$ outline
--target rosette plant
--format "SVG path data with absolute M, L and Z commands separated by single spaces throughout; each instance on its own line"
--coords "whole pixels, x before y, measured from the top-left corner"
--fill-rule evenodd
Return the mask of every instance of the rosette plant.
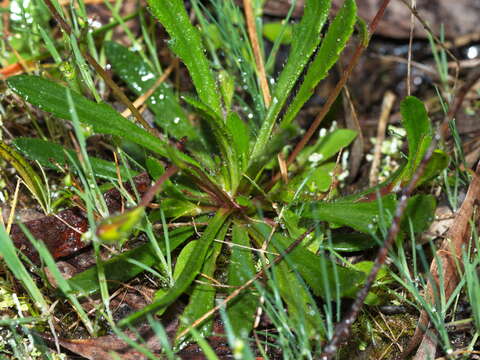
M 396 202 L 394 194 L 379 194 L 376 190 L 391 189 L 410 178 L 431 141 L 432 130 L 422 103 L 411 97 L 404 101 L 402 109 L 409 145 L 408 162 L 387 183 L 358 195 L 335 199 L 336 154 L 351 143 L 357 134 L 353 130 L 337 129 L 300 147 L 294 157 L 284 161 L 283 155 L 303 132 L 295 121 L 299 112 L 337 61 L 350 38 L 357 22 L 355 0 L 347 0 L 328 23 L 331 0 L 307 0 L 303 18 L 293 26 L 289 55 L 278 76 L 263 80 L 243 25 L 241 13 L 231 1 L 212 1 L 213 13 L 202 12 L 198 2 L 192 1 L 205 36 L 192 24 L 181 0 L 149 0 L 150 10 L 170 36 L 169 47 L 187 68 L 196 93 L 179 96 L 167 82 L 158 85 L 145 102 L 154 116 L 155 128 L 148 123 L 138 124 L 124 117 L 108 104 L 93 101 L 56 81 L 37 76 L 21 75 L 8 79 L 8 86 L 26 101 L 58 118 L 80 124 L 90 133 L 109 135 L 114 145 L 125 150 L 136 148 L 137 161 L 128 168 L 125 163 L 118 169 L 124 180 L 144 170 L 163 188 L 154 195 L 157 185 L 135 206 L 122 214 L 111 214 L 95 224 L 94 242 L 125 242 L 133 230 L 148 232 L 151 242 L 123 253 L 101 264 L 105 278 L 112 287 L 132 278 L 147 268 L 155 269 L 163 283 L 151 305 L 121 320 L 122 325 L 131 324 L 149 314 L 160 314 L 183 294 L 189 294 L 178 335 L 182 339 L 189 327 L 215 306 L 215 299 L 232 293 L 262 271 L 275 279 L 279 296 L 292 316 L 303 319 L 309 336 L 325 333 L 321 312 L 317 309 L 318 297 L 330 301 L 353 296 L 366 277 L 361 269 L 336 260 L 326 252 L 357 251 L 372 247 L 388 225 Z M 105 48 L 112 71 L 133 94 L 141 95 L 153 88 L 161 74 L 144 58 L 117 43 L 107 42 Z M 260 294 L 254 284 L 249 290 L 241 292 L 226 305 L 226 314 L 233 333 L 245 335 L 252 329 Z M 43 140 L 19 138 L 14 143 L 20 151 L 50 169 L 73 161 L 73 155 L 58 145 Z M 90 295 L 99 290 L 98 269 L 94 267 L 68 280 L 78 295 Z M 118 176 L 115 164 L 88 156 L 92 174 L 112 181 Z M 435 162 L 426 172 L 425 179 L 434 175 L 444 164 L 445 156 L 439 153 Z M 205 335 L 211 331 L 212 316 L 195 323 Z M 414 198 L 426 209 L 432 209 L 432 198 Z M 425 211 L 414 225 L 420 230 L 428 220 Z M 163 232 L 154 235 L 152 223 L 163 223 Z M 185 224 L 182 228 L 166 231 L 170 222 Z M 273 70 L 274 60 L 268 59 L 267 70 Z M 273 46 L 273 57 L 280 42 L 280 38 Z M 151 201 L 159 205 L 152 211 Z M 348 228 L 348 232 L 330 229 Z M 221 25 L 228 20 L 234 25 Z M 368 192 L 378 196 L 365 197 Z

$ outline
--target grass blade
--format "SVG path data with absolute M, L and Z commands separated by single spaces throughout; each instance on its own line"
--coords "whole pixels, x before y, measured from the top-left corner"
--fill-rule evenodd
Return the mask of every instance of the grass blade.
M 181 296 L 190 285 L 198 274 L 202 267 L 209 248 L 218 232 L 228 217 L 229 213 L 225 211 L 219 211 L 211 221 L 202 236 L 197 243 L 195 249 L 190 257 L 187 264 L 172 288 L 169 291 L 166 295 L 143 309 L 123 319 L 119 322 L 119 326 L 125 326 L 136 321 L 150 313 L 155 312 L 170 305 L 172 303 L 180 296 Z

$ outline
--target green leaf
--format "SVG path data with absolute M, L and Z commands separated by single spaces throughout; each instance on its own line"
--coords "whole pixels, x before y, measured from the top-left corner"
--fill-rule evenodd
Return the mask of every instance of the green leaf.
M 196 320 L 213 308 L 216 292 L 213 286 L 206 284 L 194 284 L 192 292 L 190 296 L 189 302 L 182 315 L 181 319 L 181 323 L 176 334 L 180 334 Z M 217 242 L 213 246 L 213 252 L 207 259 L 204 264 L 201 273 L 213 278 L 216 267 L 216 261 L 222 247 L 222 244 Z M 205 320 L 197 329 L 200 333 L 202 337 L 207 337 L 211 335 L 212 329 L 212 323 L 211 318 Z M 211 280 L 202 277 L 203 282 L 211 283 Z M 223 237 L 219 236 L 222 241 Z M 183 339 L 179 339 L 179 341 L 183 341 Z
M 443 151 L 439 149 L 436 149 L 433 154 L 431 158 L 427 164 L 424 172 L 417 183 L 417 187 L 427 182 L 433 178 L 439 175 L 443 170 L 447 168 L 450 162 L 450 157 Z
M 374 238 L 366 234 L 362 233 L 333 233 L 332 235 L 331 244 L 326 242 L 321 245 L 321 248 L 330 249 L 340 252 L 356 252 L 365 250 L 370 249 L 378 245 Z
M 161 140 L 123 117 L 107 104 L 93 102 L 79 94 L 56 83 L 37 76 L 25 75 L 18 75 L 8 79 L 7 82 L 11 89 L 27 101 L 43 110 L 47 111 L 60 118 L 68 120 L 72 120 L 72 116 L 68 105 L 67 92 L 70 91 L 71 97 L 75 105 L 75 109 L 79 120 L 83 123 L 91 126 L 95 132 L 100 133 L 114 135 L 142 146 L 163 156 L 167 155 L 167 145 Z
M 284 45 L 288 45 L 292 42 L 293 32 L 293 26 L 289 24 L 284 24 L 282 20 L 282 22 L 273 22 L 263 25 L 263 34 L 266 38 L 272 42 L 276 41 L 281 34 L 282 36 L 280 43 Z
M 110 289 L 114 289 L 133 278 L 145 270 L 144 268 L 131 263 L 130 259 L 138 261 L 147 267 L 155 265 L 159 261 L 155 254 L 155 249 L 151 243 L 147 243 L 138 247 L 113 257 L 105 262 L 103 265 L 106 280 Z M 99 283 L 97 266 L 93 266 L 69 279 L 68 281 L 70 285 L 75 291 L 76 296 L 90 296 L 98 292 L 100 287 Z M 193 230 L 188 227 L 172 231 L 169 235 L 170 247 L 170 251 L 173 251 L 193 234 Z M 159 245 L 162 252 L 166 251 L 164 241 L 159 241 Z
M 105 52 L 114 72 L 125 82 L 134 93 L 140 96 L 153 87 L 160 75 L 155 72 L 138 54 L 115 42 L 105 42 Z M 155 122 L 169 135 L 177 139 L 187 136 L 190 142 L 198 137 L 195 127 L 189 121 L 185 113 L 179 103 L 173 91 L 167 83 L 163 82 L 149 98 L 146 102 L 151 110 L 156 114 Z
M 344 226 L 347 226 L 364 233 L 371 233 L 376 231 L 380 217 L 380 203 L 376 201 L 368 202 L 350 202 L 339 201 L 331 203 L 323 202 L 316 202 L 307 204 L 306 209 L 302 214 L 306 218 L 314 219 L 318 221 L 325 221 Z M 387 214 L 388 211 L 391 217 L 394 212 L 396 204 L 395 194 L 391 194 L 381 198 L 381 205 L 383 209 L 383 215 Z M 388 222 L 388 216 L 385 216 L 385 220 Z
M 233 146 L 234 146 L 242 164 L 242 169 L 244 169 L 248 162 L 248 158 L 250 142 L 250 136 L 249 129 L 246 123 L 235 113 L 230 113 L 227 119 L 227 126 L 231 134 L 236 134 L 233 137 Z
M 251 278 L 255 275 L 255 270 L 252 251 L 247 248 L 251 246 L 246 228 L 235 223 L 232 233 L 232 243 L 234 244 L 231 248 L 232 251 L 228 268 L 228 285 L 235 287 L 235 288 L 243 285 Z M 234 333 L 238 337 L 244 337 L 248 336 L 253 327 L 254 316 L 258 301 L 258 296 L 251 291 L 245 291 L 233 300 L 227 307 L 227 313 L 230 324 Z
M 331 162 L 308 170 L 301 173 L 295 177 L 287 184 L 284 187 L 276 197 L 285 202 L 290 202 L 296 200 L 301 199 L 304 194 L 311 198 L 312 193 L 326 192 L 330 188 L 332 181 L 332 173 L 336 165 L 336 163 Z
M 0 158 L 2 158 L 13 166 L 18 173 L 29 190 L 37 200 L 46 214 L 50 211 L 50 205 L 49 207 L 50 200 L 48 192 L 41 178 L 33 168 L 20 153 L 0 140 Z
M 269 108 L 267 115 L 262 125 L 258 135 L 257 140 L 251 154 L 251 163 L 255 163 L 262 154 L 267 146 L 276 120 L 280 112 L 289 96 L 292 89 L 300 76 L 321 39 L 320 33 L 326 21 L 331 5 L 331 0 L 307 0 L 305 6 L 304 15 L 300 23 L 294 27 L 292 43 L 289 56 L 284 68 L 280 75 L 272 94 L 272 103 Z
M 216 82 L 211 70 L 204 46 L 198 31 L 190 22 L 182 0 L 171 0 L 167 1 L 157 0 L 147 0 L 152 12 L 159 20 L 171 37 L 169 44 L 171 48 L 187 67 L 191 76 L 199 97 L 204 103 L 214 111 L 216 115 L 221 117 L 222 113 L 221 106 L 221 97 L 218 91 Z
M 402 230 L 409 234 L 410 234 L 410 224 L 414 233 L 417 234 L 427 230 L 434 218 L 437 203 L 435 197 L 432 195 L 425 195 L 419 194 L 408 199 L 407 206 L 404 213 L 401 224 Z
M 315 163 L 322 163 L 329 159 L 336 154 L 342 149 L 350 145 L 357 135 L 356 131 L 348 129 L 337 129 L 320 138 L 316 144 L 305 148 L 298 156 L 298 162 L 302 167 L 309 160 Z
M 231 107 L 234 94 L 235 90 L 235 81 L 234 77 L 230 75 L 227 71 L 221 70 L 218 75 L 218 79 L 220 84 L 220 89 L 222 94 L 223 100 L 227 113 L 230 112 Z
M 312 289 L 315 295 L 323 297 L 334 294 L 340 297 L 347 295 L 351 295 L 353 289 L 355 289 L 362 283 L 365 278 L 364 274 L 355 270 L 339 266 L 324 256 L 317 256 L 302 246 L 299 246 L 287 255 L 285 260 L 291 270 L 297 271 Z M 272 251 L 283 252 L 289 245 L 293 241 L 276 233 L 272 238 L 272 242 L 273 246 Z
M 231 190 L 235 190 L 240 180 L 240 173 L 239 168 L 238 155 L 234 146 L 231 146 L 234 141 L 234 137 L 231 130 L 215 112 L 206 105 L 192 97 L 184 96 L 184 100 L 197 109 L 203 116 L 203 117 L 214 136 L 221 153 L 223 159 L 227 165 L 229 175 L 229 179 L 225 179 L 229 181 Z
M 157 300 L 151 304 L 120 321 L 119 326 L 125 326 L 136 321 L 150 313 L 155 312 L 170 305 L 172 303 L 180 296 L 181 296 L 190 285 L 198 274 L 203 266 L 206 255 L 215 237 L 226 220 L 229 214 L 229 212 L 219 211 L 211 221 L 196 245 L 194 251 L 189 258 L 188 263 L 173 286 L 164 297 Z
M 291 271 L 287 263 L 283 262 L 274 267 L 274 280 L 280 291 L 281 296 L 287 305 L 289 317 L 293 319 L 295 328 L 298 329 L 305 328 L 306 334 L 309 338 L 320 334 L 323 338 L 325 331 L 323 327 L 323 321 L 321 315 L 316 306 L 315 301 L 309 292 L 307 287 L 299 280 L 298 275 Z
M 72 163 L 71 159 L 77 159 L 77 155 L 75 151 L 66 149 L 56 143 L 36 138 L 25 138 L 22 137 L 14 139 L 13 143 L 25 156 L 32 160 L 38 161 L 42 166 L 59 171 L 59 166 L 64 166 L 69 165 L 71 170 L 78 168 Z M 112 162 L 93 157 L 89 157 L 94 175 L 102 178 L 111 179 L 118 179 L 116 164 Z M 139 173 L 131 169 L 127 170 L 124 166 L 119 166 L 121 178 L 127 178 L 131 175 L 135 175 Z
M 186 200 L 181 200 L 172 198 L 169 198 L 162 200 L 161 205 L 164 212 L 166 218 L 170 218 L 173 220 L 177 219 L 177 218 L 186 216 L 190 217 L 198 215 L 202 212 L 201 208 L 195 204 L 191 202 Z
M 293 101 L 289 106 L 280 126 L 284 127 L 291 123 L 307 100 L 313 95 L 314 90 L 320 81 L 325 78 L 332 67 L 338 60 L 340 54 L 345 47 L 353 31 L 356 20 L 356 5 L 354 0 L 346 0 L 330 26 L 317 54 L 313 62 L 309 67 L 307 73 L 301 86 Z
M 431 143 L 433 130 L 431 124 L 427 111 L 422 101 L 413 96 L 409 96 L 402 101 L 400 107 L 402 118 L 402 123 L 407 133 L 408 149 L 408 163 L 404 175 L 404 180 L 409 181 L 424 156 L 426 151 Z

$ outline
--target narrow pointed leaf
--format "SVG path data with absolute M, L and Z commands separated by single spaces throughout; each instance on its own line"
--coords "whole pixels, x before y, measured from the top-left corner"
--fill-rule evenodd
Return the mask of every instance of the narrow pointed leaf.
M 267 115 L 261 127 L 254 147 L 252 151 L 252 157 L 251 162 L 255 162 L 262 153 L 267 145 L 276 120 L 290 93 L 314 51 L 320 42 L 320 33 L 326 21 L 331 5 L 331 0 L 307 0 L 305 6 L 304 15 L 300 23 L 294 27 L 292 42 L 288 59 L 273 91 L 272 98 L 272 103 L 269 108 Z
M 337 61 L 341 53 L 345 47 L 353 31 L 356 20 L 356 5 L 354 0 L 346 0 L 330 26 L 326 35 L 322 42 L 313 62 L 309 67 L 307 73 L 301 86 L 293 101 L 289 106 L 286 114 L 281 122 L 281 126 L 284 127 L 291 123 L 302 107 L 311 96 L 318 83 L 327 76 L 328 72 Z
M 246 228 L 236 224 L 233 228 L 232 237 L 233 246 L 231 248 L 231 255 L 228 270 L 228 285 L 235 287 L 241 286 L 255 275 L 255 270 L 252 251 L 247 248 L 251 246 Z M 258 296 L 251 291 L 245 291 L 236 298 L 227 308 L 227 313 L 230 324 L 237 337 L 244 337 L 248 336 L 253 327 L 254 316 L 258 303 Z
M 71 159 L 76 159 L 77 155 L 74 151 L 65 149 L 62 146 L 52 142 L 36 138 L 25 138 L 21 137 L 14 140 L 14 145 L 27 157 L 32 160 L 38 161 L 42 166 L 50 168 L 50 169 L 59 170 L 59 167 L 68 166 L 74 171 L 77 167 L 72 164 Z M 94 157 L 89 157 L 94 175 L 102 178 L 111 179 L 117 179 L 118 177 L 116 165 L 115 163 Z M 127 170 L 124 166 L 119 166 L 121 178 L 127 178 L 129 174 L 134 175 L 139 174 L 133 170 Z
M 187 265 L 182 272 L 172 288 L 168 292 L 165 296 L 157 300 L 143 309 L 121 320 L 119 324 L 121 326 L 125 326 L 134 322 L 150 313 L 155 312 L 172 304 L 188 288 L 200 271 L 202 267 L 209 248 L 218 232 L 227 218 L 229 214 L 223 211 L 219 211 L 211 221 L 202 236 L 199 240 L 193 252 L 189 258 Z
M 171 0 L 167 1 L 159 0 L 147 0 L 151 10 L 168 32 L 171 38 L 169 44 L 171 48 L 187 67 L 200 99 L 215 112 L 217 116 L 221 116 L 221 95 L 217 89 L 217 85 L 209 64 L 204 46 L 198 31 L 190 22 L 182 0 Z
M 107 42 L 105 45 L 105 52 L 114 72 L 122 79 L 138 97 L 148 91 L 155 83 L 160 76 L 138 54 L 119 44 L 114 42 Z M 197 138 L 197 133 L 195 128 L 189 121 L 185 113 L 181 107 L 176 96 L 168 83 L 163 82 L 147 100 L 146 102 L 151 110 L 156 114 L 155 122 L 169 135 L 179 139 L 185 136 L 191 141 Z
M 67 98 L 67 92 L 70 91 L 71 97 L 75 105 L 75 109 L 79 120 L 83 123 L 92 126 L 94 132 L 119 136 L 123 139 L 131 141 L 159 154 L 165 156 L 167 155 L 167 145 L 163 141 L 141 128 L 122 116 L 110 106 L 104 103 L 96 103 L 75 92 L 49 80 L 37 76 L 25 75 L 19 75 L 9 79 L 8 84 L 12 90 L 32 104 L 60 118 L 68 120 L 72 120 Z

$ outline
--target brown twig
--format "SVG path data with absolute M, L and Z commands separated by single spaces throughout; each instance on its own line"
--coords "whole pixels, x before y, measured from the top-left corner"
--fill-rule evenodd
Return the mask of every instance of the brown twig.
M 286 255 L 293 251 L 313 230 L 314 232 L 314 226 L 300 236 L 282 253 L 275 258 L 273 262 L 272 262 L 266 266 L 254 276 L 250 279 L 243 285 L 235 290 L 220 303 L 209 311 L 196 320 L 193 324 L 183 331 L 178 335 L 177 334 L 176 340 L 180 339 L 190 332 L 191 330 L 195 328 L 212 315 L 223 307 L 225 307 L 229 302 L 235 298 L 244 290 L 251 286 L 254 282 L 258 280 L 264 276 L 265 272 L 282 261 Z
M 155 195 L 160 189 L 161 187 L 164 183 L 166 181 L 178 171 L 179 169 L 176 165 L 171 165 L 160 177 L 155 183 L 154 185 L 150 187 L 146 193 L 143 196 L 138 206 L 142 206 L 146 207 L 153 199 Z
M 297 144 L 287 160 L 287 166 L 291 165 L 298 155 L 303 149 L 309 141 L 327 114 L 342 90 L 351 74 L 364 50 L 368 47 L 368 42 L 360 41 L 355 50 L 351 58 L 340 79 L 333 90 L 329 95 L 325 103 L 316 118 L 298 144 Z M 383 0 L 375 16 L 369 25 L 368 29 L 370 37 L 375 32 L 382 17 L 390 1 L 391 0 Z M 270 189 L 280 179 L 281 173 L 276 173 L 269 185 Z
M 265 70 L 264 63 L 258 39 L 258 35 L 255 22 L 255 18 L 252 7 L 251 0 L 243 0 L 244 10 L 246 20 L 247 24 L 247 28 L 251 44 L 255 59 L 259 80 L 262 93 L 264 99 L 265 107 L 269 108 L 271 101 L 271 96 Z
M 83 55 L 87 61 L 102 78 L 110 88 L 118 99 L 128 107 L 139 123 L 153 135 L 159 136 L 158 131 L 149 124 L 142 116 L 138 110 L 103 68 L 90 54 L 84 51 Z M 45 3 L 49 9 L 49 11 L 65 33 L 70 36 L 72 35 L 72 30 L 70 26 L 58 11 L 50 0 L 45 0 Z

